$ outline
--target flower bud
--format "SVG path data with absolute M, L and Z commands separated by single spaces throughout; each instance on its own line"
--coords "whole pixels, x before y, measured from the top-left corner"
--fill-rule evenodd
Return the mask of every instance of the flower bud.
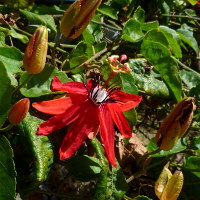
M 79 1 L 75 1 L 66 11 L 63 16 L 61 20 L 60 29 L 61 33 L 66 37 L 73 38 L 77 38 L 84 30 L 94 15 L 96 10 L 100 4 L 101 2 L 101 0 L 77 0 Z
M 196 108 L 195 104 L 195 99 L 192 97 L 187 97 L 182 100 L 177 104 L 169 115 L 165 118 L 160 127 L 157 133 L 156 132 L 155 143 L 161 148 L 159 149 L 167 151 L 173 148 L 177 142 L 179 138 L 181 138 L 187 130 L 191 123 L 193 116 L 193 112 Z
M 27 98 L 23 98 L 13 105 L 8 114 L 8 118 L 9 122 L 13 124 L 14 125 L 16 125 L 20 123 L 25 117 L 29 109 L 30 105 L 30 100 Z
M 184 177 L 183 176 L 182 172 L 180 171 L 175 172 L 172 176 L 172 174 L 168 168 L 169 164 L 168 162 L 164 167 L 157 181 L 156 181 L 154 189 L 157 196 L 160 200 L 177 200 L 183 186 Z
M 162 192 L 161 200 L 177 200 L 178 197 L 182 189 L 184 180 L 183 173 L 180 171 L 175 172 L 173 175 L 172 175 L 164 189 L 163 194 Z
M 23 63 L 24 63 L 24 67 L 30 75 L 31 74 L 37 74 L 41 72 L 44 68 L 46 60 L 48 45 L 48 31 L 46 27 L 45 26 L 41 26 L 39 27 L 38 27 L 32 37 L 31 37 L 29 42 L 26 48 Z
M 120 58 L 120 59 L 119 61 L 119 57 L 118 55 L 114 55 L 110 57 L 107 58 L 107 61 L 113 72 L 118 73 L 129 73 L 133 70 L 131 70 L 128 63 L 126 63 L 122 64 L 123 61 L 126 60 L 127 60 L 127 56 L 124 54 L 122 54 Z

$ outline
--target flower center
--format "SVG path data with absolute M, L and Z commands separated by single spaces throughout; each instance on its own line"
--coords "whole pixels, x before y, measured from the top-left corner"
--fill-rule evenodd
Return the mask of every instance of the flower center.
M 98 86 L 97 86 L 90 92 L 90 96 L 93 101 L 95 104 L 99 104 L 105 101 L 108 97 L 108 93 L 106 89 Z

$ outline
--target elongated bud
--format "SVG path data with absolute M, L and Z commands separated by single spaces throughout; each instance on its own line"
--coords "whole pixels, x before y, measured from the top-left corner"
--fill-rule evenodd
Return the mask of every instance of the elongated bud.
M 94 15 L 96 10 L 100 4 L 101 2 L 101 0 L 77 0 L 79 1 L 75 1 L 66 11 L 63 16 L 61 20 L 60 29 L 61 33 L 66 37 L 73 38 L 77 38 L 84 30 Z
M 16 125 L 20 123 L 25 117 L 29 109 L 30 105 L 30 100 L 27 98 L 23 98 L 13 105 L 8 114 L 8 118 L 9 122 L 13 124 L 14 125 Z
M 164 167 L 157 181 L 156 182 L 154 187 L 155 191 L 156 194 L 159 199 L 161 199 L 161 197 L 165 187 L 166 187 L 168 180 L 171 178 L 172 174 L 168 168 L 169 164 L 168 162 Z
M 178 197 L 182 189 L 184 180 L 183 173 L 180 171 L 176 171 L 178 172 L 175 172 L 169 180 L 166 186 L 165 187 L 161 197 L 161 200 L 177 200 Z
M 182 172 L 180 171 L 175 172 L 172 176 L 172 174 L 168 168 L 169 167 L 169 163 L 167 163 L 164 167 L 158 179 L 155 184 L 154 188 L 157 196 L 160 200 L 177 200 L 178 197 L 182 189 L 184 180 Z
M 193 112 L 196 108 L 195 104 L 195 99 L 192 97 L 187 97 L 182 100 L 177 104 L 169 115 L 165 118 L 160 127 L 157 133 L 155 138 L 155 142 L 160 148 L 161 149 L 166 151 L 172 149 L 175 145 L 177 143 L 178 139 L 182 137 L 187 130 L 191 123 L 193 116 Z
M 30 75 L 31 74 L 37 74 L 41 72 L 44 68 L 46 60 L 47 53 L 48 47 L 48 31 L 46 27 L 45 26 L 42 26 L 38 27 L 33 35 L 30 39 L 28 44 L 26 48 L 23 63 L 24 63 L 24 67 Z

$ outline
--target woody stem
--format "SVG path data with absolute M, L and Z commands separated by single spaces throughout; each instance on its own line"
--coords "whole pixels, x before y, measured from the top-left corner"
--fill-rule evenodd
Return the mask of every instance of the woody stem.
M 61 42 L 62 42 L 67 38 L 63 35 L 62 35 L 59 40 L 55 43 L 54 47 L 53 47 L 51 56 L 52 58 L 52 62 L 53 66 L 56 66 L 56 62 L 55 55 L 57 47 L 59 46 Z

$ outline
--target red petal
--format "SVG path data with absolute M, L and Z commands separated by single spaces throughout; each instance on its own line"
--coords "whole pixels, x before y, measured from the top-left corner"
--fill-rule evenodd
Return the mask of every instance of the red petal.
M 46 101 L 42 101 L 33 103 L 32 106 L 39 111 L 40 111 L 47 114 L 56 115 L 61 114 L 67 110 L 65 109 L 67 109 L 72 106 L 72 101 L 71 97 L 66 97 L 64 98 L 57 99 Z
M 96 130 L 99 125 L 98 116 L 98 107 L 97 107 L 90 101 L 88 101 L 87 105 L 84 105 L 84 112 L 82 112 L 78 119 L 73 123 L 67 133 L 62 142 L 60 150 L 60 160 L 71 157 L 79 148 L 81 145 L 87 138 L 90 132 Z
M 80 94 L 88 94 L 88 93 L 84 85 L 84 83 L 78 82 L 73 82 L 61 83 L 59 79 L 55 76 L 52 83 L 52 88 L 53 90 L 66 91 L 69 93 Z
M 102 142 L 104 145 L 105 150 L 109 161 L 114 167 L 117 167 L 115 159 L 114 144 L 114 130 L 112 118 L 110 112 L 108 108 L 104 106 L 100 106 L 99 108 L 99 112 L 100 130 L 100 135 Z
M 119 130 L 124 136 L 125 137 L 130 137 L 132 136 L 132 132 L 128 123 L 121 110 L 118 105 L 114 103 L 109 103 L 111 104 L 107 104 L 108 107 L 110 111 L 112 117 Z
M 118 104 L 121 110 L 122 111 L 126 111 L 131 109 L 136 106 L 141 102 L 142 98 L 141 96 L 133 94 L 131 94 L 123 92 L 118 92 L 113 95 L 114 99 L 120 102 L 116 103 Z
M 78 99 L 80 100 L 74 104 L 63 113 L 50 118 L 49 120 L 45 122 L 40 125 L 38 130 L 37 133 L 43 135 L 47 135 L 52 132 L 56 130 L 60 129 L 66 126 L 76 120 L 79 116 L 82 110 L 82 105 L 86 102 L 83 102 L 87 99 L 82 98 L 82 100 Z

